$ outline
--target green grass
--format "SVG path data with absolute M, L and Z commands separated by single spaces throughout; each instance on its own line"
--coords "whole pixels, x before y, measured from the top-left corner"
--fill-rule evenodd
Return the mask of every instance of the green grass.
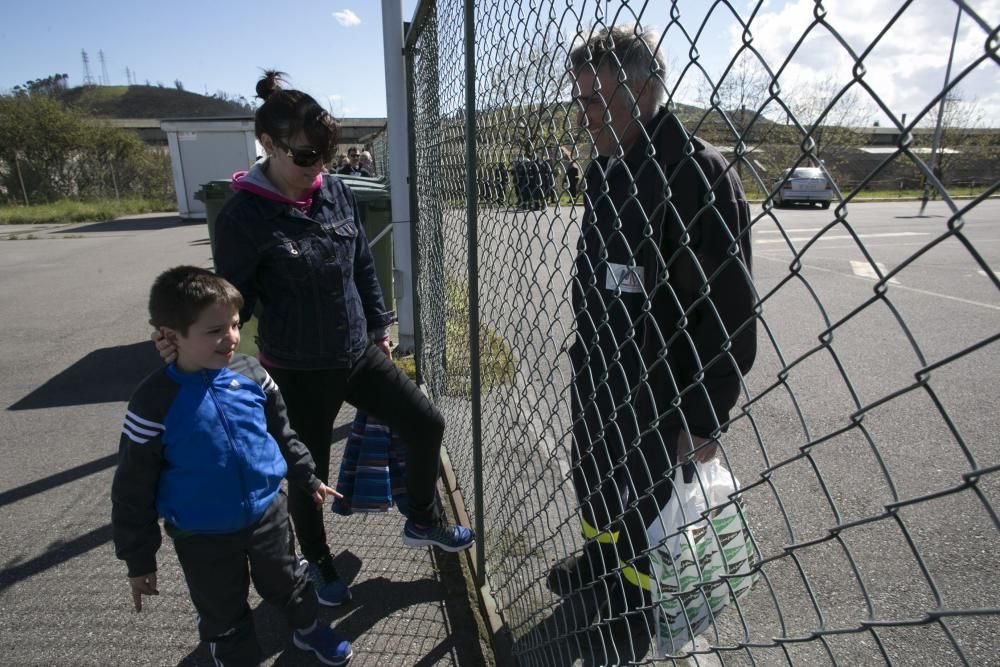
M 446 392 L 451 395 L 468 397 L 471 393 L 471 347 L 468 337 L 469 309 L 467 285 L 447 275 L 445 281 L 446 312 L 445 333 Z M 509 383 L 513 378 L 516 368 L 513 352 L 505 340 L 488 326 L 481 326 L 479 345 L 481 390 L 486 391 L 492 387 Z
M 176 210 L 176 203 L 172 201 L 163 201 L 135 198 L 118 200 L 108 199 L 89 201 L 61 200 L 53 203 L 27 206 L 12 205 L 0 206 L 0 225 L 9 224 L 28 224 L 103 221 L 126 215 Z
M 155 85 L 134 85 L 130 86 L 79 86 L 65 91 L 61 96 L 63 103 L 97 116 L 119 118 L 164 118 L 218 116 L 251 116 L 251 112 L 235 103 L 212 97 L 207 97 L 190 91 L 178 90 L 172 85 L 162 87 Z

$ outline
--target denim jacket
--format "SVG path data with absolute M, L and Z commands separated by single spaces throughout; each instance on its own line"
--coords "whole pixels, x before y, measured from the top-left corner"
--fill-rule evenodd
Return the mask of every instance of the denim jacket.
M 386 310 L 367 239 L 364 233 L 353 193 L 337 176 L 325 174 L 307 214 L 290 205 L 241 190 L 228 200 L 216 218 L 214 259 L 218 273 L 234 284 L 245 298 L 240 320 L 247 321 L 260 301 L 257 343 L 263 359 L 282 367 L 304 369 L 351 367 L 361 356 L 369 343 L 369 332 L 381 332 L 395 319 L 392 312 Z

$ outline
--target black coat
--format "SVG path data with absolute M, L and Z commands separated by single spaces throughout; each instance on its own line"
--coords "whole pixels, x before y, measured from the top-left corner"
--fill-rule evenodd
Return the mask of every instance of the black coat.
M 724 430 L 740 392 L 741 377 L 752 367 L 756 352 L 755 292 L 752 285 L 749 206 L 737 172 L 712 145 L 688 135 L 676 117 L 664 109 L 646 125 L 645 132 L 622 160 L 609 167 L 607 157 L 593 161 L 585 174 L 585 210 L 574 284 L 574 300 L 578 338 L 574 357 L 575 372 L 581 372 L 580 364 L 589 365 L 588 372 L 599 377 L 610 354 L 625 357 L 632 346 L 641 362 L 624 360 L 625 375 L 649 373 L 647 383 L 634 376 L 627 382 L 642 414 L 660 420 L 660 428 L 686 428 L 691 434 L 707 437 Z M 616 295 L 610 273 L 613 265 L 643 286 L 621 284 Z

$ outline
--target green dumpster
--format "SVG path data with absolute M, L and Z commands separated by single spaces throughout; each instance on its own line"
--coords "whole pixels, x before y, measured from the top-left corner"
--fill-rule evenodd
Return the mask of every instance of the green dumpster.
M 231 179 L 219 179 L 202 184 L 200 189 L 193 195 L 195 199 L 204 202 L 206 211 L 206 221 L 208 228 L 210 244 L 213 256 L 215 251 L 214 238 L 214 228 L 217 217 L 227 199 L 234 194 L 231 188 Z
M 383 177 L 374 178 L 342 175 L 339 177 L 350 187 L 358 203 L 359 212 L 375 263 L 377 277 L 384 297 L 386 307 L 391 310 L 395 309 L 393 277 L 393 239 L 391 229 L 392 224 L 389 185 Z

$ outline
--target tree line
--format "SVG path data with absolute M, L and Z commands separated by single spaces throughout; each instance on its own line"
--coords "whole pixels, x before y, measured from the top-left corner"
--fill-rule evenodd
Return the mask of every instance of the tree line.
M 16 87 L 8 94 L 0 96 L 0 202 L 8 204 L 39 204 L 66 198 L 88 200 L 104 198 L 139 197 L 172 202 L 174 195 L 169 154 L 165 149 L 149 147 L 131 132 L 110 126 L 103 120 L 66 106 L 59 100 L 59 93 L 64 89 L 65 75 L 55 75 Z

